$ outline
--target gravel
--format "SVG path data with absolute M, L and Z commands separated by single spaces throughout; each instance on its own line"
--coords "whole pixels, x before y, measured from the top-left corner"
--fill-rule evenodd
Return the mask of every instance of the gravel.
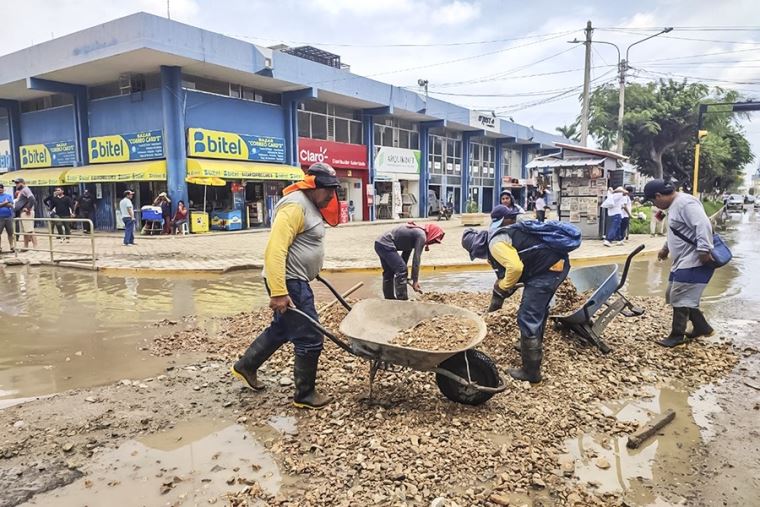
M 472 340 L 477 333 L 477 326 L 470 320 L 456 315 L 442 315 L 423 320 L 410 328 L 402 330 L 388 341 L 392 344 L 417 349 L 434 351 L 443 350 L 459 350 L 465 348 Z

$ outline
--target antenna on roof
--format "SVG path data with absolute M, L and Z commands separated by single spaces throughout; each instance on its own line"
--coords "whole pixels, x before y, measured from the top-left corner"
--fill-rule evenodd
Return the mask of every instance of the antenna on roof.
M 170 0 L 167 0 L 166 3 L 167 13 L 167 17 L 170 21 L 171 20 L 170 7 Z

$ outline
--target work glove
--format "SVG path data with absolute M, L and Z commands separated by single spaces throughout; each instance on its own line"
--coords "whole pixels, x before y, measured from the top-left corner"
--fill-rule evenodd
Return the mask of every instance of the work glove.
M 498 279 L 493 288 L 491 301 L 488 310 L 489 313 L 502 309 L 505 299 L 509 298 L 516 291 L 515 287 L 506 290 L 502 290 L 499 285 Z

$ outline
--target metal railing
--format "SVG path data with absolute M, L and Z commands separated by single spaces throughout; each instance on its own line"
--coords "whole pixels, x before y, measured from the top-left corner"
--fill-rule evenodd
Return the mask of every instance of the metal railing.
M 49 253 L 49 263 L 58 265 L 62 263 L 79 263 L 83 267 L 89 267 L 94 270 L 96 269 L 96 259 L 94 225 L 91 219 L 71 218 L 58 218 L 37 217 L 33 218 L 14 218 L 15 248 L 16 258 L 22 248 L 20 244 L 25 236 L 29 235 L 35 238 L 47 238 L 48 248 L 41 248 L 39 244 L 30 248 L 23 248 L 24 251 L 41 252 Z M 22 221 L 45 222 L 48 232 L 42 233 L 34 229 L 29 233 L 24 233 Z M 87 251 L 62 248 L 70 246 L 70 240 L 79 241 L 89 241 L 89 247 Z M 90 232 L 86 234 L 73 234 L 70 226 L 75 224 L 87 225 Z M 57 257 L 56 254 L 63 254 L 67 257 Z

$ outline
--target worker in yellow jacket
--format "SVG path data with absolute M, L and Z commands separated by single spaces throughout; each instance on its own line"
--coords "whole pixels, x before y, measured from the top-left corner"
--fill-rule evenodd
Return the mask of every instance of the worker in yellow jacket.
M 284 197 L 276 204 L 271 233 L 264 253 L 264 278 L 274 316 L 270 326 L 259 335 L 232 368 L 232 373 L 256 391 L 265 388 L 257 377 L 257 369 L 287 340 L 293 343 L 295 354 L 294 376 L 295 384 L 294 405 L 299 408 L 320 409 L 330 402 L 329 398 L 318 393 L 315 387 L 318 363 L 323 346 L 323 335 L 287 309 L 294 307 L 318 321 L 313 294 L 309 282 L 315 279 L 322 268 L 324 255 L 325 222 L 332 226 L 339 224 L 340 209 L 335 189 L 340 185 L 334 169 L 326 163 L 315 163 L 308 169 L 303 180 L 283 189 Z

